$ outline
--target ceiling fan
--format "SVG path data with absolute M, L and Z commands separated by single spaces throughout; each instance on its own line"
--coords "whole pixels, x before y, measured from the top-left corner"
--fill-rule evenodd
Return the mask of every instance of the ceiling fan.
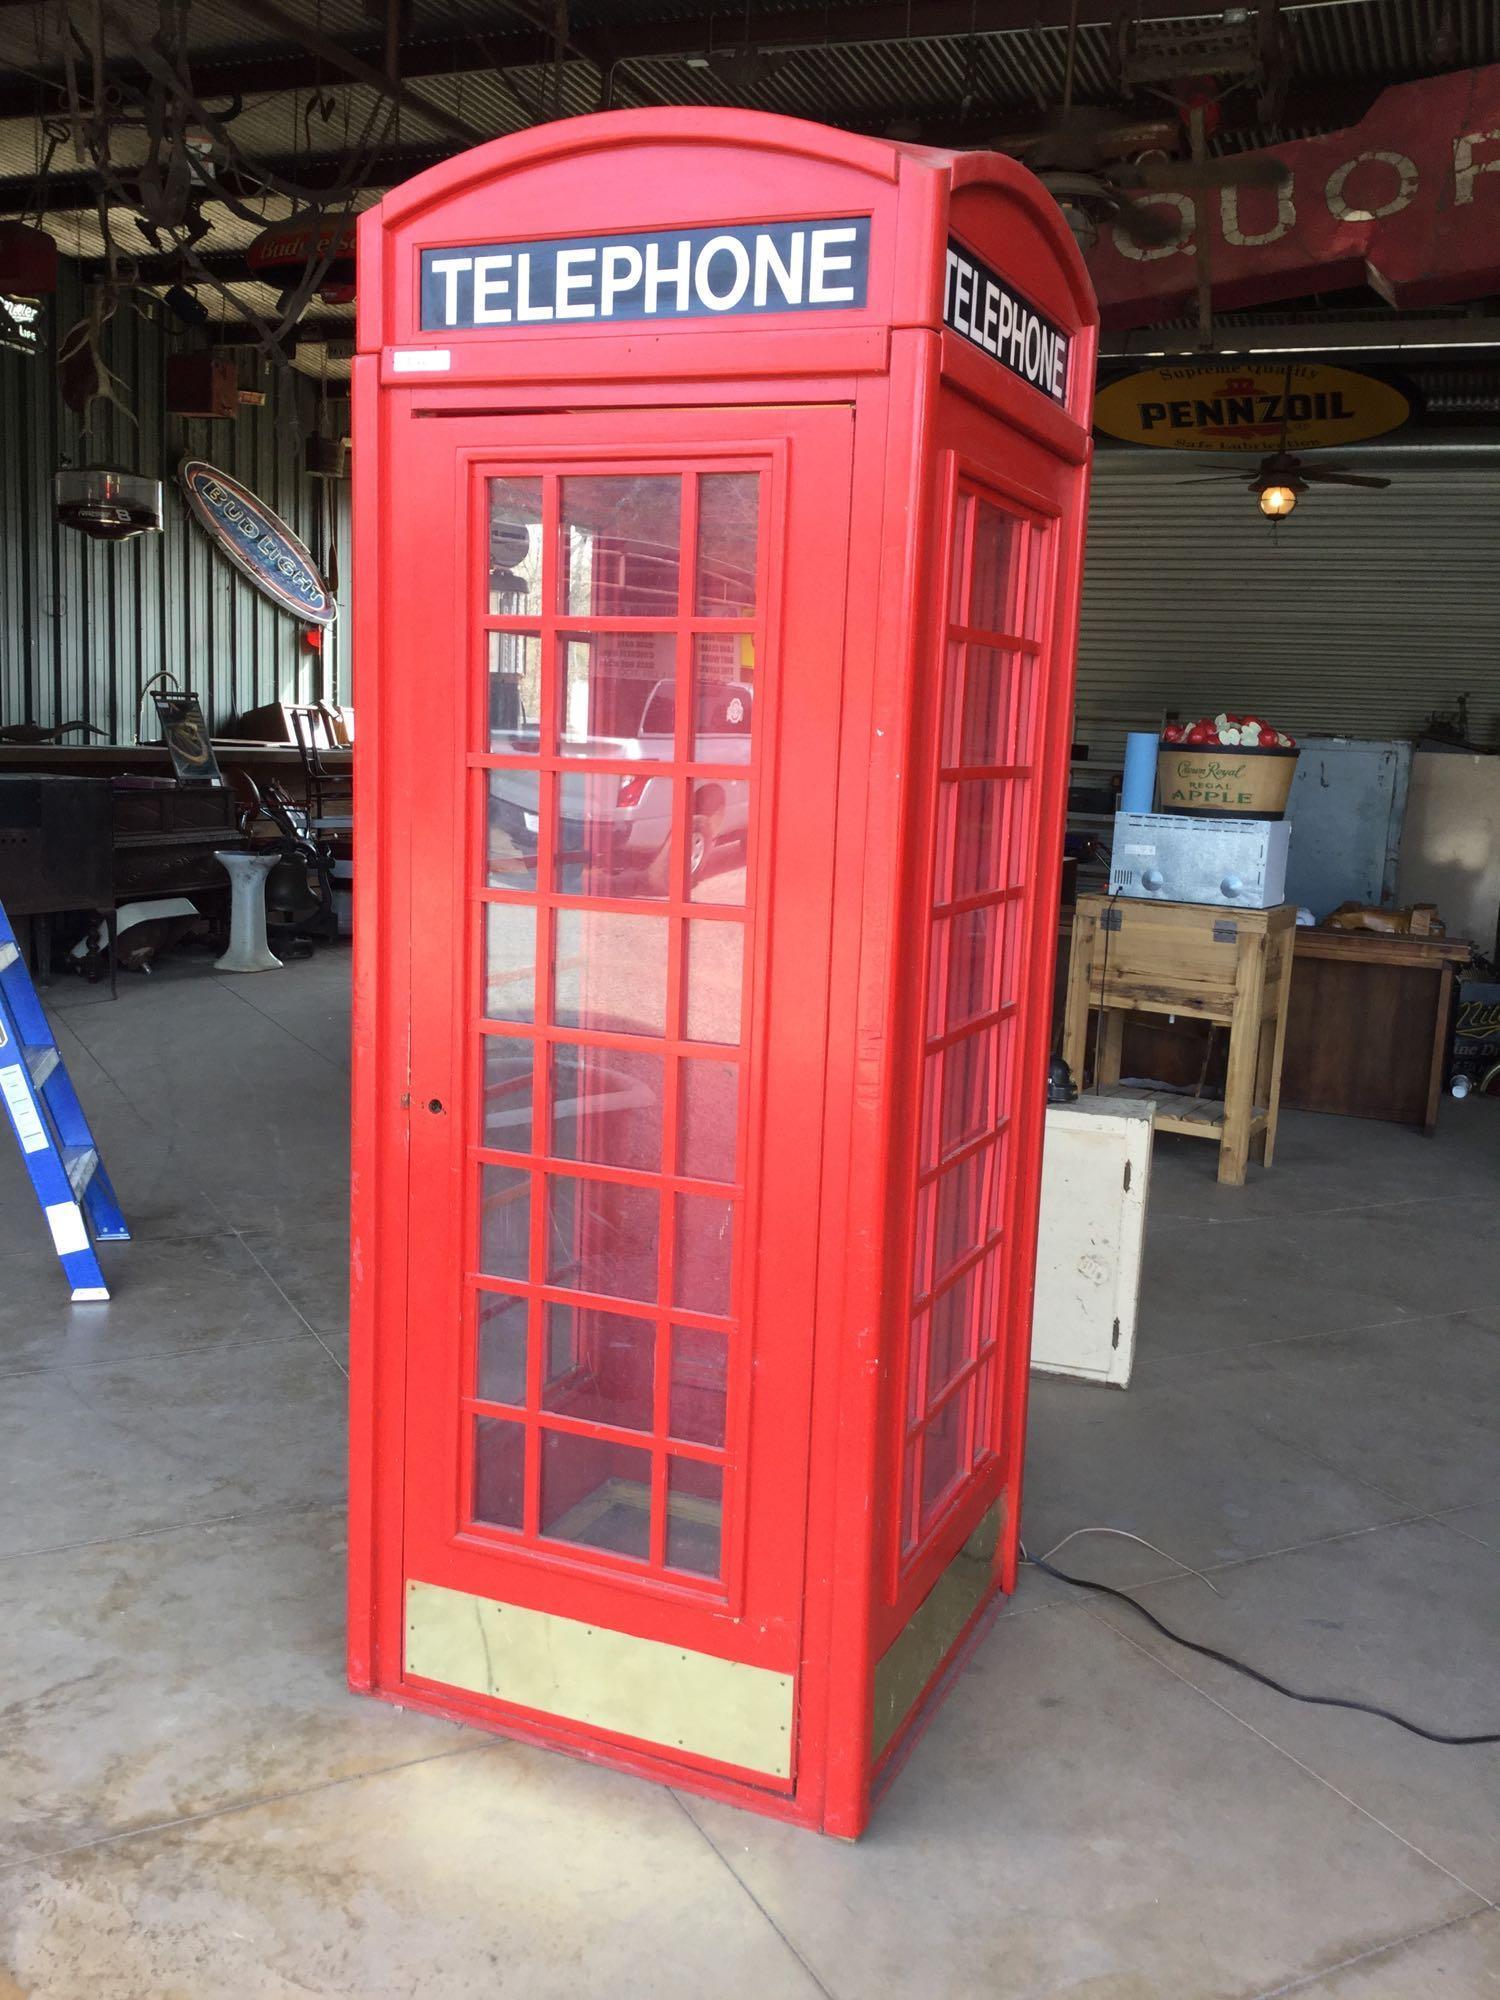
M 1151 203 L 1153 193 L 1194 194 L 1224 188 L 1283 187 L 1288 173 L 1280 162 L 1264 155 L 1208 157 L 1201 111 L 1189 118 L 1192 157 L 1186 161 L 1169 155 L 1181 136 L 1182 116 L 1140 117 L 1103 106 L 1075 106 L 1072 101 L 1077 57 L 1078 3 L 1070 7 L 1061 105 L 1035 132 L 1007 146 L 1025 160 L 1057 201 L 1081 249 L 1087 254 L 1097 240 L 1100 226 L 1115 226 L 1138 247 L 1155 248 L 1183 236 L 1183 218 Z
M 1289 363 L 1283 388 L 1281 433 L 1276 451 L 1265 456 L 1249 479 L 1240 470 L 1225 470 L 1178 481 L 1179 485 L 1234 480 L 1241 481 L 1249 491 L 1256 493 L 1261 512 L 1274 521 L 1288 517 L 1310 484 L 1319 483 L 1383 491 L 1393 483 L 1389 478 L 1352 472 L 1330 465 L 1306 465 L 1299 457 L 1287 451 L 1288 417 L 1292 370 Z

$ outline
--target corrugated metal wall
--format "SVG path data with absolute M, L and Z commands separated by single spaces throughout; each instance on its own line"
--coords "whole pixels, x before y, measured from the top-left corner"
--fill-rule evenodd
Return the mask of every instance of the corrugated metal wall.
M 190 347 L 192 335 L 170 333 L 123 304 L 106 334 L 108 361 L 136 423 L 101 401 L 92 405 L 92 430 L 80 447 L 81 421 L 60 401 L 55 378 L 56 341 L 83 311 L 83 288 L 65 262 L 61 290 L 45 309 L 47 352 L 32 359 L 0 349 L 0 722 L 91 722 L 114 741 L 135 742 L 141 688 L 163 667 L 199 693 L 212 728 L 221 730 L 242 711 L 272 699 L 351 698 L 336 623 L 320 659 L 304 649 L 296 620 L 274 607 L 232 568 L 187 516 L 173 474 L 183 456 L 199 456 L 242 479 L 321 556 L 320 485 L 301 471 L 302 439 L 314 416 L 316 384 L 242 359 L 242 382 L 265 390 L 267 402 L 230 420 L 184 419 L 164 411 L 164 364 L 168 349 Z M 111 464 L 164 480 L 165 530 L 106 545 L 55 523 L 51 476 L 63 461 Z M 334 486 L 342 588 L 348 587 L 347 482 Z M 154 710 L 142 733 L 157 738 Z
M 1292 733 L 1405 737 L 1467 690 L 1475 741 L 1500 743 L 1500 466 L 1438 467 L 1407 459 L 1385 492 L 1320 488 L 1303 497 L 1292 520 L 1273 530 L 1243 486 L 1231 480 L 1189 485 L 1213 465 L 1186 453 L 1145 461 L 1142 454 L 1098 453 L 1085 565 L 1075 739 L 1089 744 L 1091 761 L 1119 761 L 1126 729 L 1155 727 L 1166 709 L 1189 718 L 1223 709 L 1259 713 Z

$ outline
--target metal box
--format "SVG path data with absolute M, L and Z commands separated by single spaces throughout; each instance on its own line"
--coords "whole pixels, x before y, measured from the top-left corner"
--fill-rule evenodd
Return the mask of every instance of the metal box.
M 1211 820 L 1177 815 L 1117 813 L 1109 892 L 1149 900 L 1190 902 L 1266 909 L 1284 901 L 1290 828 L 1286 822 L 1240 819 Z

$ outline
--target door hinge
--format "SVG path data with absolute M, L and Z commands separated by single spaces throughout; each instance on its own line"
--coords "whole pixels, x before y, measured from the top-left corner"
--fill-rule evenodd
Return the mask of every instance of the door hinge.
M 403 1091 L 400 1096 L 399 1101 L 400 1108 L 405 1109 L 409 1108 L 411 1099 L 409 1091 Z
M 1113 1350 L 1117 1350 L 1120 1343 L 1121 1331 L 1120 1319 L 1116 1317 L 1113 1321 L 1111 1345 Z
M 1123 1172 L 1123 1189 L 1126 1193 L 1130 1190 L 1132 1177 L 1132 1163 L 1128 1160 L 1124 1163 Z

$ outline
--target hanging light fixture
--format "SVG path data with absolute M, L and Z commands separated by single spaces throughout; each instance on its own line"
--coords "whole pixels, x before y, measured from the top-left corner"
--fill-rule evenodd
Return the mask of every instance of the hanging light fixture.
M 1297 486 L 1293 483 L 1277 483 L 1264 484 L 1258 491 L 1258 503 L 1263 514 L 1274 520 L 1288 517 L 1295 507 L 1297 500 Z

